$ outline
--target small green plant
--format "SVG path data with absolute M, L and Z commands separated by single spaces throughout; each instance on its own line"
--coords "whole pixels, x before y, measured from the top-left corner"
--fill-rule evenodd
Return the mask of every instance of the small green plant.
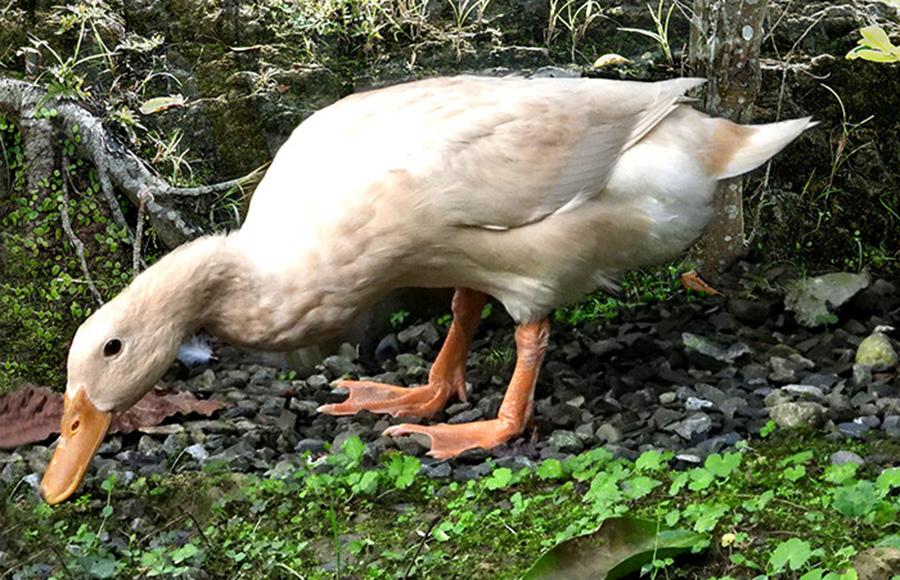
M 591 23 L 597 18 L 601 16 L 601 6 L 597 0 L 550 0 L 548 24 L 545 34 L 545 43 L 548 47 L 552 45 L 556 37 L 560 25 L 567 30 L 570 43 L 570 54 L 572 62 L 576 62 L 577 47 L 585 37 Z
M 664 20 L 662 15 L 664 4 L 664 0 L 660 0 L 656 12 L 648 5 L 647 7 L 655 24 L 656 31 L 651 31 L 643 29 L 624 27 L 620 27 L 619 30 L 643 35 L 651 38 L 656 41 L 662 50 L 670 67 L 674 66 L 674 62 L 668 34 L 670 19 L 673 11 L 676 6 L 675 1 L 671 4 Z
M 886 32 L 880 26 L 872 25 L 859 30 L 862 38 L 858 40 L 858 46 L 847 53 L 846 58 L 850 60 L 861 58 L 861 59 L 876 62 L 900 62 L 900 47 L 895 46 L 890 40 Z
M 389 320 L 392 327 L 397 328 L 401 327 L 410 315 L 409 311 L 402 309 L 391 313 Z
M 462 57 L 462 38 L 463 32 L 469 25 L 467 24 L 474 12 L 475 16 L 474 19 L 476 27 L 484 22 L 484 13 L 490 3 L 491 0 L 447 0 L 453 13 L 454 21 L 454 40 L 453 40 L 457 61 L 460 61 Z

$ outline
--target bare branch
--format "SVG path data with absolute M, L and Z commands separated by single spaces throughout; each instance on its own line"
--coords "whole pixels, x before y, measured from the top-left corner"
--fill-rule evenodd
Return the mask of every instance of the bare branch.
M 69 135 L 77 135 L 75 142 L 77 154 L 93 163 L 98 169 L 102 193 L 110 205 L 116 225 L 128 228 L 121 208 L 115 203 L 114 188 L 119 188 L 136 207 L 141 205 L 140 192 L 144 189 L 150 194 L 144 201 L 144 208 L 159 239 L 170 249 L 202 234 L 202 230 L 195 225 L 181 212 L 156 200 L 169 196 L 200 196 L 231 189 L 255 179 L 259 174 L 258 170 L 243 178 L 196 188 L 175 188 L 157 176 L 141 159 L 111 136 L 102 125 L 102 121 L 74 102 L 47 98 L 46 91 L 38 85 L 10 78 L 0 77 L 0 109 L 16 115 L 30 109 L 54 109 L 57 113 L 52 119 Z
M 98 305 L 102 305 L 103 301 L 102 297 L 94 284 L 87 266 L 84 250 L 84 245 L 81 241 L 75 234 L 71 226 L 69 211 L 68 184 L 71 178 L 68 171 L 69 164 L 67 156 L 63 155 L 63 170 L 65 173 L 65 179 L 61 180 L 61 192 L 62 204 L 61 217 L 63 230 L 75 248 L 76 253 L 79 259 L 84 277 L 87 284 Z

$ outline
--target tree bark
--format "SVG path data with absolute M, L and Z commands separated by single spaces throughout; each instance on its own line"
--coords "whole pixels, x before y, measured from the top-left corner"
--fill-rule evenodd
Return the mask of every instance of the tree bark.
M 722 116 L 739 123 L 747 123 L 751 120 L 754 103 L 761 83 L 761 75 L 758 57 L 763 36 L 762 28 L 767 7 L 767 0 L 695 0 L 690 43 L 690 63 L 696 75 L 710 79 L 705 87 L 704 106 L 713 115 Z M 712 223 L 691 252 L 702 276 L 712 280 L 734 263 L 745 251 L 742 184 L 743 180 L 739 177 L 721 181 L 715 199 L 715 211 Z
M 142 204 L 159 239 L 170 249 L 202 234 L 202 229 L 195 225 L 181 212 L 159 202 L 166 197 L 205 195 L 230 189 L 249 180 L 244 178 L 198 188 L 175 188 L 160 178 L 138 157 L 109 134 L 103 126 L 102 121 L 74 102 L 46 98 L 46 91 L 37 85 L 15 79 L 0 77 L 0 109 L 18 117 L 23 134 L 23 146 L 30 168 L 34 175 L 29 177 L 29 189 L 40 187 L 42 177 L 51 174 L 55 166 L 56 130 L 60 129 L 67 135 L 80 137 L 75 142 L 77 155 L 93 163 L 97 168 L 102 190 L 119 225 L 127 225 L 123 214 L 115 199 L 114 188 L 118 187 L 136 207 Z M 54 117 L 47 118 L 41 111 L 56 110 Z M 142 192 L 150 193 L 142 200 Z

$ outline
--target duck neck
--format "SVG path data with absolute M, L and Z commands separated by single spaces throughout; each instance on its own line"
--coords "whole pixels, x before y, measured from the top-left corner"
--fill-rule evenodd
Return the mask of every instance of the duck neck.
M 302 259 L 278 269 L 266 269 L 257 265 L 242 249 L 235 236 L 214 235 L 201 238 L 176 249 L 135 280 L 134 285 L 137 294 L 154 297 L 154 304 L 145 304 L 147 308 L 158 307 L 167 317 L 166 323 L 176 327 L 176 332 L 185 336 L 202 328 L 233 345 L 268 350 L 288 350 L 320 342 L 340 332 L 379 296 L 366 284 L 342 285 L 338 280 L 357 279 L 338 268 L 323 268 L 319 257 L 312 252 L 308 260 Z M 297 272 L 304 273 L 300 280 Z

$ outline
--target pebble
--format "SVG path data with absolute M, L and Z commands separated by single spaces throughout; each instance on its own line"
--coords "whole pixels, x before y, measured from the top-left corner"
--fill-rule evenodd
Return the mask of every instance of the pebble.
M 873 373 L 870 366 L 855 363 L 856 347 L 877 324 L 895 324 L 896 312 L 888 310 L 858 320 L 839 311 L 840 322 L 827 334 L 807 330 L 781 314 L 783 307 L 772 298 L 762 300 L 729 299 L 720 306 L 690 304 L 680 299 L 639 308 L 608 321 L 587 323 L 575 329 L 554 328 L 536 391 L 533 416 L 538 427 L 535 442 L 528 441 L 531 431 L 494 451 L 471 450 L 450 461 L 435 461 L 425 455 L 431 445 L 427 436 L 382 437 L 382 430 L 402 420 L 370 413 L 341 418 L 319 414 L 319 405 L 343 400 L 347 394 L 332 394 L 332 379 L 345 377 L 403 385 L 423 384 L 444 333 L 429 321 L 384 336 L 375 352 L 358 352 L 349 344 L 300 375 L 304 380 L 286 379 L 286 369 L 234 361 L 223 355 L 205 368 L 189 369 L 177 386 L 232 405 L 211 418 L 168 419 L 165 424 L 130 435 L 113 434 L 101 445 L 93 470 L 138 475 L 155 471 L 197 469 L 212 460 L 225 461 L 232 470 L 280 473 L 294 469 L 306 452 L 318 457 L 355 435 L 367 443 L 362 465 L 377 466 L 384 452 L 396 449 L 421 459 L 421 473 L 433 478 L 463 481 L 489 474 L 497 465 L 517 469 L 535 465 L 541 458 L 565 458 L 600 445 L 619 457 L 635 458 L 648 449 L 674 452 L 681 467 L 701 464 L 709 454 L 725 452 L 773 419 L 779 427 L 823 427 L 827 420 L 834 439 L 857 438 L 875 430 L 900 439 L 900 396 L 893 370 Z M 451 399 L 449 407 L 425 424 L 476 422 L 496 418 L 513 367 L 500 370 L 481 363 L 491 345 L 512 344 L 513 325 L 496 323 L 492 318 L 483 322 L 472 347 L 477 352 L 467 368 L 467 403 Z M 52 448 L 36 445 L 30 453 L 0 453 L 0 485 L 11 486 L 44 468 Z M 846 452 L 839 452 L 829 460 L 858 462 Z
M 855 452 L 843 450 L 833 453 L 829 458 L 829 463 L 833 465 L 843 465 L 849 463 L 854 463 L 860 466 L 865 465 L 865 460 Z

